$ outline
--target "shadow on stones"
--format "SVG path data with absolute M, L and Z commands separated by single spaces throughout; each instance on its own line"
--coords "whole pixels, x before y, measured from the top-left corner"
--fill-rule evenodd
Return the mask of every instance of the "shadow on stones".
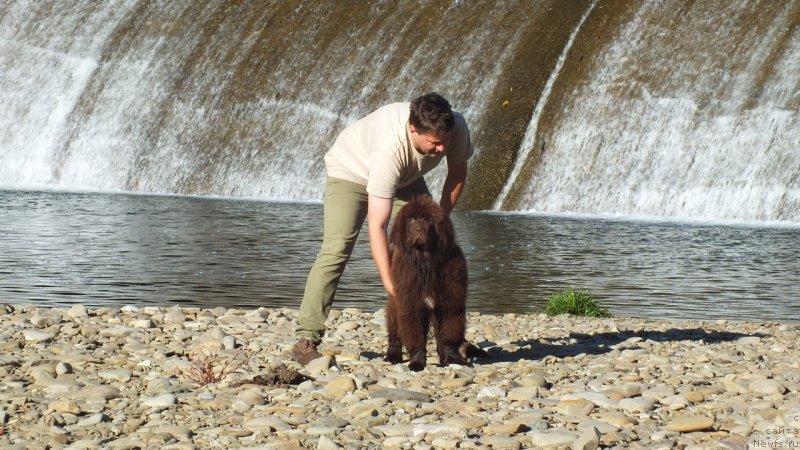
M 364 351 L 360 353 L 360 356 L 364 357 L 370 360 L 377 359 L 383 360 L 386 356 L 385 353 L 376 352 L 370 351 Z M 470 367 L 481 361 L 487 360 L 483 358 L 469 357 L 467 366 Z M 404 352 L 402 364 L 407 364 L 410 360 Z M 435 351 L 427 355 L 429 356 L 436 356 L 438 355 Z M 436 367 L 440 367 L 437 361 L 437 363 L 431 365 Z M 491 343 L 486 343 L 488 347 L 488 345 L 495 345 Z
M 522 360 L 538 360 L 551 356 L 557 358 L 573 357 L 581 354 L 592 355 L 600 355 L 614 350 L 614 346 L 636 337 L 661 343 L 676 341 L 699 341 L 710 344 L 735 341 L 744 337 L 766 337 L 770 335 L 760 333 L 750 334 L 722 331 L 710 331 L 699 328 L 692 329 L 671 329 L 664 331 L 631 331 L 609 332 L 591 335 L 579 333 L 572 333 L 564 337 L 547 339 L 543 341 L 534 339 L 518 341 L 510 343 L 521 348 L 509 352 L 489 341 L 479 343 L 478 346 L 486 350 L 489 354 L 488 358 L 477 358 L 475 363 L 515 362 Z M 626 349 L 635 349 L 642 348 L 633 341 Z M 562 340 L 566 343 L 556 343 Z M 570 344 L 571 340 L 578 341 Z

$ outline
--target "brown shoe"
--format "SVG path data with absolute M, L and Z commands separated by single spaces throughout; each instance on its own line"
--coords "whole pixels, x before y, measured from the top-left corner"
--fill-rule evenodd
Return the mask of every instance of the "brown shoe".
M 313 360 L 322 357 L 323 355 L 317 351 L 316 347 L 319 342 L 315 342 L 305 338 L 302 338 L 297 341 L 292 350 L 293 360 L 304 366 Z

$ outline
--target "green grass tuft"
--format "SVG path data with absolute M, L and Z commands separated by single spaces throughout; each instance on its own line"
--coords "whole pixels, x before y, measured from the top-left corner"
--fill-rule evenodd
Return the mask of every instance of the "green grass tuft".
M 553 295 L 548 298 L 548 302 L 543 312 L 550 316 L 565 314 L 588 317 L 610 317 L 608 310 L 599 306 L 589 294 L 587 291 L 575 291 L 570 288 L 564 291 Z

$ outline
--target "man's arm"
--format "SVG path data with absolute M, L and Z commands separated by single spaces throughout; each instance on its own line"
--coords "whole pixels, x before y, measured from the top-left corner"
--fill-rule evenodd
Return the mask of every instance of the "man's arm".
M 442 191 L 442 195 L 440 205 L 445 213 L 449 215 L 455 205 L 463 190 L 466 179 L 468 166 L 466 161 L 462 162 L 450 163 L 448 160 L 448 173 Z
M 391 279 L 389 251 L 387 232 L 388 225 L 392 209 L 392 199 L 378 197 L 368 194 L 368 229 L 371 253 L 384 287 L 388 294 L 394 295 L 393 283 Z

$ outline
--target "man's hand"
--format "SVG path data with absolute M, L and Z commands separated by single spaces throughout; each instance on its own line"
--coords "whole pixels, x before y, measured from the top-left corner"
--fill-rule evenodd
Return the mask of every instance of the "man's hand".
M 377 269 L 385 289 L 389 295 L 394 295 L 394 287 L 391 277 L 389 251 L 387 234 L 387 230 L 392 208 L 392 199 L 377 197 L 370 194 L 368 197 L 368 212 L 367 219 L 371 253 Z

